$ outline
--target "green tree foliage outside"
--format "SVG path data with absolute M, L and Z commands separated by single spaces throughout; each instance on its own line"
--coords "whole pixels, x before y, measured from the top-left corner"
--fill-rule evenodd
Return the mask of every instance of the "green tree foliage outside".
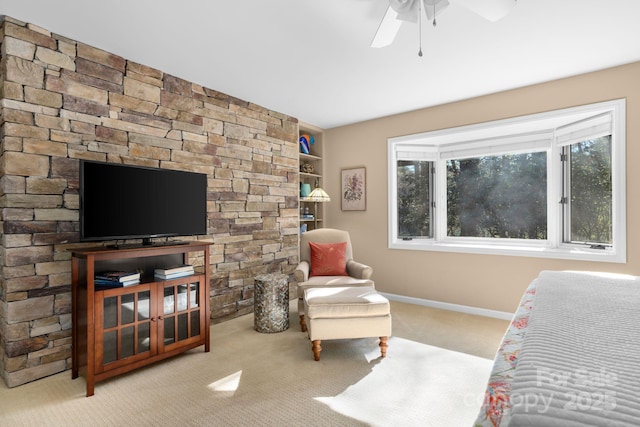
M 398 161 L 397 170 L 398 225 L 398 231 L 399 237 L 430 237 L 430 211 L 429 207 L 430 197 L 429 178 L 432 162 L 424 161 Z
M 612 194 L 611 135 L 571 145 L 570 157 L 571 171 L 571 241 L 606 244 L 612 244 Z
M 531 239 L 547 239 L 547 191 L 546 152 L 490 156 L 459 160 L 451 160 L 447 162 L 447 235 L 452 236 Z

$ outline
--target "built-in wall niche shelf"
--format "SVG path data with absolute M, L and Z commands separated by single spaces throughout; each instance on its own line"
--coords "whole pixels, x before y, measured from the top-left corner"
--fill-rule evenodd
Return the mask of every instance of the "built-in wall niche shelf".
M 306 124 L 300 123 L 299 128 L 299 136 L 306 134 L 313 137 L 314 143 L 310 145 L 308 154 L 299 151 L 299 162 L 300 192 L 299 199 L 301 232 L 303 229 L 310 230 L 319 228 L 322 222 L 324 215 L 323 203 L 315 203 L 304 197 L 303 190 L 304 186 L 306 191 L 312 191 L 316 186 L 323 187 L 323 133 L 322 129 Z
M 322 157 L 316 155 L 310 154 L 299 153 L 301 159 L 318 160 L 322 160 Z
M 322 222 L 322 219 L 320 219 L 317 221 L 314 219 L 300 219 L 300 222 L 303 223 L 315 224 L 317 222 Z
M 299 153 L 300 159 L 300 175 L 304 177 L 313 178 L 322 178 L 321 170 L 322 164 L 321 165 L 322 158 L 318 156 L 310 154 Z M 305 162 L 311 164 L 314 172 L 305 172 L 303 166 Z

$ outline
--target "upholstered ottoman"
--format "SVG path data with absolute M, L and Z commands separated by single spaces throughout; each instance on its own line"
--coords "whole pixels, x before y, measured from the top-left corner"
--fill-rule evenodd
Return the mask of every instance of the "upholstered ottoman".
M 304 317 L 305 310 L 304 307 L 304 296 L 307 289 L 314 288 L 357 287 L 363 286 L 376 289 L 373 281 L 368 279 L 358 279 L 347 276 L 333 276 L 329 277 L 325 276 L 312 276 L 306 282 L 298 283 L 297 287 L 298 303 L 298 311 L 300 319 L 300 324 L 302 332 L 307 332 Z
M 309 337 L 312 342 L 312 350 L 316 361 L 320 360 L 321 341 L 331 339 L 349 339 L 373 337 L 380 337 L 381 356 L 386 357 L 387 341 L 391 333 L 391 318 L 389 301 L 372 287 L 360 286 L 353 287 L 339 287 L 309 288 L 304 291 L 304 310 L 305 316 L 303 320 Z

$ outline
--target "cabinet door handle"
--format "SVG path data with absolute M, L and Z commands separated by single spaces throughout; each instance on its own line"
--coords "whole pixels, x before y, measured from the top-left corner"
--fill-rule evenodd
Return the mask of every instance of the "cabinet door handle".
M 156 320 L 156 318 L 155 317 L 151 317 L 150 320 L 150 321 L 155 322 Z
M 163 320 L 165 319 L 161 316 L 158 316 L 158 320 Z

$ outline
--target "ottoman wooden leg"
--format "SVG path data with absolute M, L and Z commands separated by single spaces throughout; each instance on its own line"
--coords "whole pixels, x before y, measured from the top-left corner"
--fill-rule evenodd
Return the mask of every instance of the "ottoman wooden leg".
M 380 341 L 379 345 L 381 352 L 381 357 L 386 357 L 386 352 L 388 347 L 387 340 L 388 342 L 388 337 L 380 337 Z
M 314 359 L 315 361 L 319 361 L 320 359 L 320 353 L 322 349 L 320 343 L 321 345 L 321 340 L 315 340 L 313 341 L 312 342 L 312 350 L 314 355 Z
M 305 317 L 304 315 L 300 315 L 300 323 L 301 331 L 303 332 L 307 332 L 307 328 L 306 324 Z

